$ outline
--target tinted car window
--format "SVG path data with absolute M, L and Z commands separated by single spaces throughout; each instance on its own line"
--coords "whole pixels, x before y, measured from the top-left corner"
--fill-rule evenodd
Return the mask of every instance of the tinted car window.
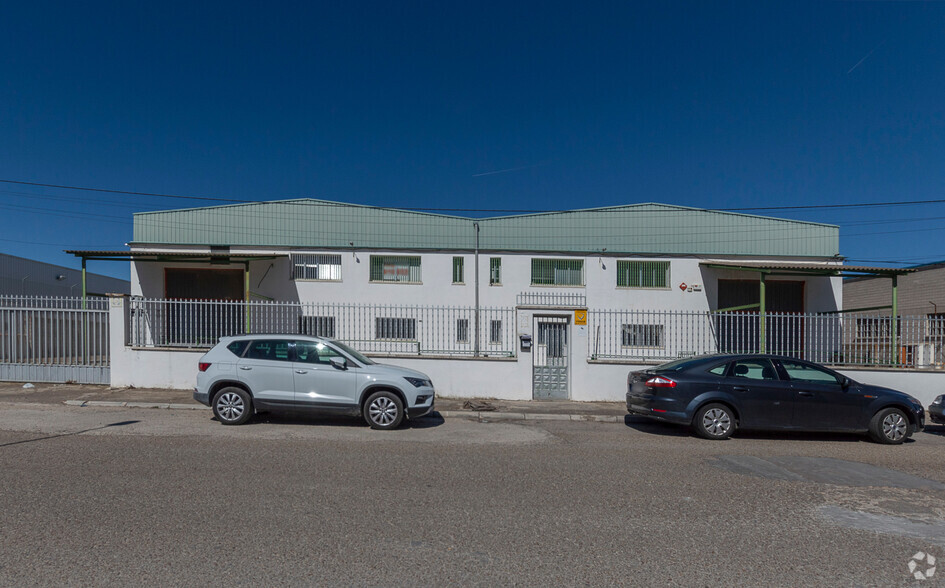
M 778 380 L 777 373 L 771 361 L 767 359 L 747 359 L 734 362 L 733 368 L 731 373 L 733 377 L 757 380 Z
M 262 360 L 285 361 L 289 361 L 289 342 L 282 340 L 258 340 L 251 343 L 245 354 L 244 358 Z
M 340 353 L 323 343 L 319 343 L 308 341 L 298 341 L 296 344 L 296 361 L 300 362 L 309 363 L 330 364 L 330 357 L 343 357 Z
M 235 341 L 226 346 L 228 350 L 238 357 L 242 355 L 249 341 Z
M 712 368 L 707 371 L 710 373 L 719 376 L 724 376 L 728 367 L 729 363 L 725 363 Z
M 680 359 L 657 366 L 651 370 L 655 373 L 664 372 L 672 372 L 685 371 L 703 364 L 707 364 L 717 358 L 697 357 L 699 358 L 690 358 Z
M 789 375 L 791 380 L 820 383 L 825 384 L 833 384 L 840 385 L 840 380 L 833 374 L 819 367 L 804 363 L 782 360 L 782 365 L 784 369 Z

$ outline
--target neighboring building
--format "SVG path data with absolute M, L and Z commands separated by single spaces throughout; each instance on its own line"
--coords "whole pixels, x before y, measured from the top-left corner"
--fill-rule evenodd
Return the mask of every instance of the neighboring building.
M 902 316 L 945 317 L 945 262 L 912 267 L 910 273 L 897 278 L 897 300 L 898 314 Z M 889 314 L 890 309 L 876 307 L 890 307 L 892 303 L 892 291 L 890 279 L 875 277 L 860 277 L 843 280 L 843 303 L 845 309 L 876 309 L 877 314 Z
M 82 271 L 15 256 L 0 253 L 0 295 L 53 296 L 78 297 L 82 295 Z M 130 293 L 130 281 L 96 274 L 86 273 L 88 295 L 103 295 L 107 293 Z
M 945 262 L 912 267 L 909 273 L 898 277 L 895 282 L 897 315 L 896 334 L 898 342 L 900 362 L 905 365 L 922 367 L 933 366 L 941 368 L 945 366 Z M 869 341 L 888 336 L 892 330 L 892 320 L 893 288 L 890 279 L 878 277 L 847 278 L 843 284 L 843 308 L 871 315 L 857 318 L 856 337 L 861 348 L 868 348 L 871 354 L 877 356 L 888 353 L 888 349 L 875 345 L 869 345 Z

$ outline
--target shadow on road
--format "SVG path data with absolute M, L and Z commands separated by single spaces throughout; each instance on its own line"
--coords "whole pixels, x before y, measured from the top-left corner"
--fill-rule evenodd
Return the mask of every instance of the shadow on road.
M 267 424 L 285 426 L 327 426 L 347 428 L 367 428 L 367 423 L 361 417 L 345 416 L 316 415 L 299 412 L 285 412 L 283 413 L 264 413 L 256 415 L 245 425 L 249 426 Z M 443 417 L 435 411 L 425 416 L 410 420 L 405 420 L 398 429 L 426 429 L 439 426 L 445 423 Z M 217 417 L 211 417 L 212 421 L 217 421 Z
M 776 440 L 848 442 L 862 442 L 869 441 L 865 435 L 846 433 L 819 433 L 809 432 L 737 430 L 733 435 L 734 439 Z M 699 439 L 687 426 L 661 422 L 634 415 L 625 415 L 624 424 L 628 427 L 646 434 L 670 437 L 691 437 Z M 938 431 L 925 431 L 945 436 L 945 427 L 940 427 Z M 914 443 L 915 439 L 909 438 L 904 443 Z
M 99 427 L 95 427 L 79 431 L 64 433 L 31 439 L 11 442 L 0 444 L 0 447 L 5 447 L 15 445 L 35 442 L 63 437 L 79 435 L 85 433 L 93 431 L 100 430 L 112 427 L 124 426 L 142 422 L 138 420 L 130 420 L 128 421 L 122 421 L 105 425 Z

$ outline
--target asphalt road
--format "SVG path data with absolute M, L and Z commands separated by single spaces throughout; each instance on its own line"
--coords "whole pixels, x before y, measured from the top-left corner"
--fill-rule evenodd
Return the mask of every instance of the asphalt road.
M 945 557 L 945 469 L 940 465 L 945 438 L 932 431 L 901 447 L 879 446 L 855 437 L 744 435 L 720 443 L 696 439 L 677 428 L 630 419 L 622 424 L 568 422 L 490 423 L 431 418 L 395 432 L 375 432 L 352 420 L 268 419 L 242 427 L 222 427 L 205 412 L 5 403 L 0 408 L 0 585 L 403 585 L 823 585 L 935 585 L 945 572 L 926 581 L 915 580 L 906 565 L 916 551 Z

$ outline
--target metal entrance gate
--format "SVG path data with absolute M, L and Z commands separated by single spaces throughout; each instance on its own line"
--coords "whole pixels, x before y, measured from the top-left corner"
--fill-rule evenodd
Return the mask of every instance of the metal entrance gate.
M 537 316 L 535 322 L 536 344 L 532 354 L 533 360 L 533 399 L 569 399 L 568 354 L 568 317 L 543 317 Z
M 89 298 L 83 303 L 82 298 L 0 296 L 0 381 L 110 384 L 109 338 L 109 314 L 107 298 Z

